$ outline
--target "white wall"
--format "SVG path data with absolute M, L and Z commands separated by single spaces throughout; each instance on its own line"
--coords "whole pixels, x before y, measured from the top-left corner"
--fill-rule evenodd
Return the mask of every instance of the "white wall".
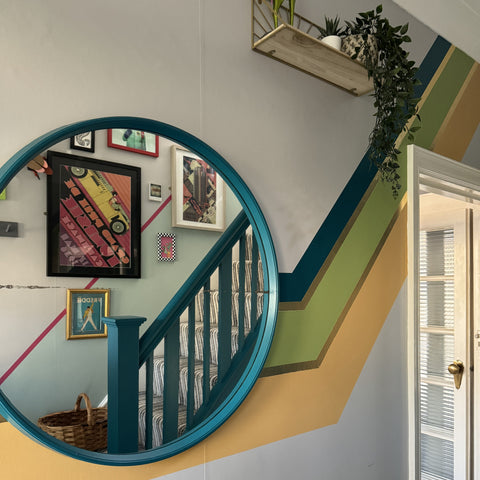
M 399 5 L 412 15 L 473 58 L 478 62 L 480 61 L 480 40 L 478 37 L 478 32 L 480 28 L 480 3 L 476 0 L 424 0 L 420 1 L 412 0 L 393 0 Z

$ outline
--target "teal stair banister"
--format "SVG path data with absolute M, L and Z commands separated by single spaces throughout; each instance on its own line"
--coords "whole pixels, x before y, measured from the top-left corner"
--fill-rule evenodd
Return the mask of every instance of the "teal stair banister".
M 137 452 L 138 429 L 141 437 L 140 448 L 148 450 L 173 441 L 199 424 L 227 396 L 242 372 L 251 354 L 252 346 L 258 334 L 257 313 L 263 311 L 264 292 L 257 242 L 247 231 L 250 224 L 243 210 L 236 218 L 140 339 L 136 349 L 133 344 L 134 330 L 144 319 L 128 318 L 108 318 L 104 321 L 115 328 L 112 336 L 109 329 L 109 399 L 114 399 L 114 404 L 109 400 L 109 454 Z M 138 393 L 139 378 L 138 371 L 145 364 L 145 390 Z M 138 401 L 141 397 L 140 426 L 131 420 L 139 418 Z M 115 341 L 128 338 L 122 347 L 117 347 Z M 154 352 L 161 342 L 163 347 L 159 355 Z M 125 366 L 134 364 L 138 366 L 135 372 Z M 122 329 L 129 329 L 129 334 L 122 334 Z

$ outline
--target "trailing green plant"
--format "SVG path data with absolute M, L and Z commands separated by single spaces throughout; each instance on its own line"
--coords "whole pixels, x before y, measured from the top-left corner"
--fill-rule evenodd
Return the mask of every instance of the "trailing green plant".
M 317 26 L 321 34 L 319 38 L 322 38 L 333 35 L 340 36 L 344 33 L 344 27 L 340 27 L 340 20 L 338 16 L 335 17 L 335 19 L 325 16 L 325 27 Z
M 273 10 L 274 28 L 277 28 L 278 26 L 279 11 L 285 0 L 271 0 Z M 289 21 L 290 25 L 293 25 L 294 19 L 295 1 L 297 0 L 289 0 Z
M 395 146 L 396 140 L 404 130 L 407 134 L 409 140 L 414 140 L 414 133 L 421 127 L 417 126 L 408 127 L 409 120 L 413 117 L 420 119 L 417 106 L 419 99 L 415 97 L 414 87 L 421 83 L 415 76 L 417 69 L 414 62 L 408 59 L 409 53 L 403 49 L 403 44 L 411 42 L 411 38 L 407 35 L 408 24 L 397 26 L 391 26 L 389 20 L 381 16 L 382 10 L 382 4 L 373 10 L 362 13 L 352 22 L 346 22 L 345 35 L 361 34 L 363 43 L 355 49 L 354 60 L 362 50 L 366 57 L 365 65 L 368 72 L 368 77 L 373 79 L 373 88 L 374 106 L 376 110 L 374 127 L 369 136 L 369 155 L 371 160 L 378 168 L 383 180 L 391 183 L 393 195 L 397 197 L 401 186 L 400 181 L 398 156 L 401 152 Z M 367 39 L 369 34 L 374 35 L 378 45 L 378 60 L 367 47 Z

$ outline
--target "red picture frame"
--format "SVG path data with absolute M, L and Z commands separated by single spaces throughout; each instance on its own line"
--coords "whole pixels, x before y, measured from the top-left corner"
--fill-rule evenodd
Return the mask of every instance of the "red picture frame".
M 159 157 L 159 136 L 152 133 L 138 130 L 128 129 L 108 129 L 107 135 L 108 147 L 115 148 L 127 151 L 154 157 Z

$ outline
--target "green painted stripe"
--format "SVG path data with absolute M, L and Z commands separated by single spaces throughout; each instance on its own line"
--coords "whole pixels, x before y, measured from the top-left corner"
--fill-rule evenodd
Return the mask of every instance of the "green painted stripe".
M 460 89 L 463 85 L 474 63 L 473 60 L 460 50 L 455 49 L 450 60 L 430 93 L 428 99 L 423 106 L 420 113 L 422 121 L 421 128 L 415 135 L 415 144 L 429 149 Z
M 394 200 L 391 194 L 390 186 L 380 182 L 374 189 L 348 235 L 304 311 L 283 311 L 279 313 L 276 332 L 269 356 L 265 366 L 269 367 L 313 360 L 317 358 L 326 341 L 356 286 L 398 206 L 398 201 Z
M 397 208 L 405 190 L 405 185 L 397 200 L 393 199 L 389 185 L 378 182 L 312 297 L 305 310 L 279 312 L 274 340 L 265 367 L 271 367 L 315 360 L 318 356 L 360 279 Z M 418 145 L 429 147 L 464 82 L 473 61 L 457 49 L 452 55 L 421 109 L 422 127 L 415 140 Z M 406 178 L 406 148 L 401 148 L 400 162 L 402 166 L 402 178 Z M 406 139 L 402 143 L 402 147 L 411 142 Z

